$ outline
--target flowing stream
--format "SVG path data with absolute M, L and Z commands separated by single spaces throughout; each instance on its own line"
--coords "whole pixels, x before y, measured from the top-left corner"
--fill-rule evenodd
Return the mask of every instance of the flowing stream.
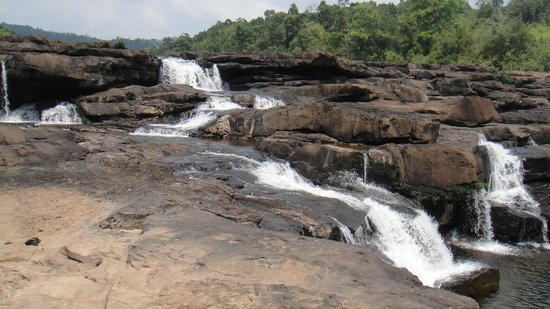
M 287 162 L 274 161 L 269 159 L 262 161 L 250 157 L 234 154 L 210 152 L 201 152 L 201 156 L 219 157 L 226 161 L 232 162 L 234 168 L 245 172 L 253 176 L 255 184 L 285 192 L 293 192 L 300 195 L 309 195 L 319 198 L 336 200 L 363 214 L 364 219 L 353 235 L 351 230 L 339 221 L 335 219 L 348 243 L 370 246 L 377 250 L 391 263 L 398 267 L 403 267 L 419 277 L 423 284 L 436 287 L 447 279 L 457 274 L 473 271 L 483 266 L 479 263 L 469 262 L 457 262 L 438 231 L 438 224 L 423 211 L 412 207 L 413 203 L 403 204 L 404 197 L 389 192 L 379 187 L 363 183 L 360 178 L 356 178 L 357 186 L 360 190 L 352 192 L 341 189 L 315 185 L 295 171 Z M 195 169 L 187 171 L 193 173 Z
M 220 73 L 216 65 L 214 65 L 210 68 L 203 68 L 195 60 L 186 60 L 174 57 L 163 58 L 160 76 L 161 83 L 168 84 L 186 84 L 198 89 L 205 91 L 209 96 L 206 102 L 202 103 L 192 111 L 181 116 L 177 123 L 173 124 L 153 124 L 138 129 L 131 134 L 135 135 L 156 136 L 172 136 L 187 137 L 196 134 L 197 130 L 216 120 L 225 111 L 245 108 L 244 106 L 233 101 L 231 92 L 227 90 L 221 78 Z M 265 96 L 255 95 L 253 107 L 259 109 L 266 109 L 286 105 L 280 100 Z

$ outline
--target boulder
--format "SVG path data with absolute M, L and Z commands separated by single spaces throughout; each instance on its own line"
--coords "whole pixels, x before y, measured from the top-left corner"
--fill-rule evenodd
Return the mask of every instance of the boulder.
M 534 181 L 541 181 L 550 180 L 550 146 L 546 145 L 539 146 L 537 145 L 532 145 L 527 147 L 515 148 L 512 150 L 513 154 L 519 156 L 523 161 L 525 181 L 529 182 Z
M 454 292 L 458 294 L 474 298 L 484 297 L 496 292 L 499 290 L 500 273 L 498 269 L 494 268 L 483 268 L 473 272 L 459 275 L 440 283 L 440 288 Z
M 500 116 L 491 101 L 487 99 L 478 97 L 468 97 L 460 98 L 453 97 L 435 101 L 431 101 L 422 103 L 409 104 L 405 104 L 395 101 L 378 100 L 370 103 L 371 108 L 391 112 L 406 112 L 418 114 L 418 117 L 422 116 L 424 118 L 455 126 L 470 127 L 476 127 L 488 123 L 500 120 Z
M 343 147 L 330 144 L 324 144 L 300 140 L 300 136 L 294 137 L 291 135 L 283 138 L 281 135 L 262 139 L 257 148 L 275 157 L 287 160 L 304 176 L 318 183 L 329 183 L 332 181 L 338 182 L 337 178 L 340 173 L 345 172 L 353 172 L 358 175 L 362 175 L 364 166 L 364 155 L 362 151 L 356 149 Z M 324 140 L 331 140 L 327 136 Z M 316 139 L 312 136 L 310 140 Z
M 159 85 L 151 87 L 137 86 L 135 85 L 122 88 L 116 88 L 84 97 L 79 98 L 76 103 L 80 110 L 82 115 L 93 121 L 102 120 L 107 118 L 118 117 L 142 118 L 151 117 L 161 117 L 166 115 L 180 113 L 194 108 L 197 103 L 205 101 L 207 96 L 203 91 L 197 90 L 187 85 Z
M 538 144 L 550 144 L 550 125 L 545 125 L 535 124 L 531 125 L 509 124 L 491 124 L 483 128 L 482 131 L 488 140 L 498 142 L 506 142 L 517 147 L 532 145 L 532 141 Z
M 543 224 L 540 219 L 532 215 L 517 211 L 499 203 L 491 202 L 491 215 L 494 234 L 494 238 L 499 241 L 508 243 L 529 242 L 527 241 L 543 242 Z
M 144 51 L 120 49 L 116 49 L 108 43 L 66 43 L 34 37 L 1 37 L 0 42 L 0 54 L 5 55 L 8 80 L 10 101 L 13 108 L 31 102 L 68 100 L 83 95 L 102 91 L 114 87 L 120 87 L 134 85 L 152 86 L 158 83 L 160 60 Z
M 439 125 L 429 120 L 421 119 L 404 114 L 379 112 L 368 109 L 368 105 L 357 103 L 336 104 L 328 103 L 314 103 L 297 106 L 291 106 L 275 108 L 267 110 L 249 110 L 234 112 L 203 129 L 203 135 L 208 136 L 225 136 L 245 138 L 266 137 L 271 135 L 278 131 L 296 131 L 316 133 L 323 133 L 342 142 L 357 143 L 379 144 L 393 142 L 427 143 L 434 142 L 437 138 Z M 229 129 L 229 132 L 219 130 L 220 128 Z
M 462 147 L 446 145 L 385 145 L 368 151 L 369 161 L 368 175 L 375 181 L 393 186 L 421 186 L 447 190 L 459 186 L 471 184 L 477 182 L 481 174 L 481 170 L 475 157 L 471 151 Z

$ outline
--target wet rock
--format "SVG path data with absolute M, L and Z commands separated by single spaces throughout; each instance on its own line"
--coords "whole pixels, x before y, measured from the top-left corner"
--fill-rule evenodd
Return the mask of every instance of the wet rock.
M 37 237 L 34 237 L 30 239 L 26 241 L 25 240 L 25 245 L 28 246 L 38 246 L 40 244 L 41 240 Z
M 458 294 L 474 298 L 484 297 L 496 292 L 499 290 L 500 273 L 498 269 L 492 268 L 482 268 L 482 269 L 469 273 L 454 277 L 442 283 L 440 287 L 446 290 L 452 291 Z
M 550 180 L 550 147 L 547 145 L 543 145 L 541 146 L 530 146 L 519 148 L 515 148 L 512 150 L 513 154 L 519 156 L 523 161 L 525 181 L 532 182 L 530 181 L 535 181 Z
M 437 138 L 438 124 L 428 120 L 420 119 L 402 114 L 394 114 L 367 110 L 368 106 L 357 103 L 336 104 L 324 103 L 316 103 L 297 106 L 283 107 L 266 110 L 249 110 L 234 112 L 211 125 L 204 128 L 203 133 L 207 136 L 225 136 L 246 138 L 267 137 L 278 131 L 296 131 L 316 133 L 322 133 L 343 142 L 373 143 L 378 144 L 390 142 L 400 142 L 423 143 L 434 142 Z
M 66 43 L 34 37 L 1 37 L 0 42 L 0 53 L 8 55 L 6 65 L 8 69 L 9 93 L 13 108 L 25 103 L 53 100 L 65 100 L 115 87 L 134 85 L 152 86 L 158 83 L 160 60 L 143 51 L 120 49 L 116 49 L 108 43 Z
M 250 93 L 241 92 L 239 93 L 234 93 L 232 96 L 232 101 L 233 101 L 247 107 L 252 108 L 255 102 L 255 97 L 254 95 Z
M 502 242 L 510 243 L 527 242 L 529 241 L 542 242 L 543 238 L 543 224 L 540 219 L 528 214 L 514 210 L 504 205 L 493 202 L 491 204 L 491 216 L 495 239 Z

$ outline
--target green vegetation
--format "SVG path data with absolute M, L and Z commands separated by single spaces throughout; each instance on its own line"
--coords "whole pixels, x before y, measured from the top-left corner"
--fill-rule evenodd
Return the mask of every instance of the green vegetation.
M 14 32 L 7 28 L 5 28 L 0 25 L 0 37 L 4 36 L 13 35 L 14 33 Z
M 337 5 L 329 5 L 323 0 L 314 11 L 299 12 L 295 4 L 286 12 L 265 11 L 264 16 L 249 21 L 242 19 L 221 21 L 192 37 L 186 33 L 176 38 L 165 38 L 153 51 L 158 54 L 166 54 L 181 51 L 195 50 L 221 52 L 286 51 L 294 52 L 323 50 L 351 58 L 372 61 L 407 61 L 427 63 L 473 63 L 490 65 L 501 69 L 550 70 L 550 0 L 513 0 L 505 7 L 502 0 L 478 0 L 478 8 L 471 8 L 465 0 L 405 0 L 397 4 L 379 4 L 372 2 L 351 3 L 343 0 L 339 0 Z

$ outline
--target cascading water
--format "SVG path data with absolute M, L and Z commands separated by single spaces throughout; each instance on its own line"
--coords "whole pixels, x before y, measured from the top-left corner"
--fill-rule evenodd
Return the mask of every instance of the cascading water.
M 532 197 L 523 184 L 523 166 L 521 158 L 516 156 L 499 144 L 488 141 L 483 135 L 480 135 L 478 146 L 485 147 L 489 162 L 489 172 L 490 174 L 487 188 L 479 191 L 475 197 L 474 205 L 474 212 L 476 223 L 474 227 L 474 231 L 479 239 L 475 241 L 464 241 L 455 237 L 454 241 L 461 246 L 480 251 L 486 251 L 498 254 L 502 254 L 506 255 L 519 253 L 516 247 L 500 243 L 494 240 L 494 233 L 491 215 L 491 204 L 496 203 L 507 207 L 515 211 L 529 214 L 541 220 L 543 224 L 543 238 L 545 243 L 548 243 L 547 234 L 547 223 L 544 217 L 542 217 L 540 206 L 536 200 Z
M 63 102 L 52 108 L 42 111 L 41 118 L 41 123 L 46 124 L 82 124 L 82 120 L 79 115 L 76 106 L 67 102 Z
M 162 59 L 162 64 L 160 76 L 161 83 L 166 84 L 186 84 L 191 86 L 194 88 L 207 91 L 223 91 L 223 83 L 218 69 L 216 65 L 214 65 L 209 69 L 202 68 L 195 60 L 186 60 L 174 57 L 169 57 Z
M 0 66 L 2 73 L 1 77 L 2 76 L 1 80 L 2 84 L 1 91 L 2 103 L 2 107 L 3 113 L 7 116 L 9 116 L 10 110 L 10 104 L 8 94 L 8 86 L 7 69 L 5 64 L 5 60 L 0 62 Z
M 483 213 L 478 222 L 479 230 L 484 238 L 488 239 L 492 239 L 493 235 L 491 223 L 490 212 L 491 202 L 495 202 L 503 205 L 515 211 L 529 214 L 536 217 L 542 221 L 544 226 L 544 231 L 543 235 L 545 242 L 548 242 L 547 235 L 547 227 L 546 220 L 542 217 L 539 203 L 532 197 L 523 184 L 524 174 L 522 159 L 516 156 L 499 144 L 488 141 L 482 134 L 479 138 L 479 146 L 484 146 L 488 155 L 490 166 L 490 175 L 487 189 L 480 192 L 478 207 L 482 209 L 477 213 Z
M 280 106 L 285 106 L 286 104 L 282 101 L 278 99 L 270 97 L 259 95 L 255 95 L 255 99 L 254 101 L 253 108 L 258 109 L 268 109 Z
M 394 194 L 378 187 L 365 184 L 358 180 L 365 192 L 360 193 L 343 191 L 316 186 L 292 169 L 289 164 L 273 161 L 259 162 L 246 157 L 230 154 L 204 153 L 240 160 L 244 169 L 256 177 L 258 184 L 286 191 L 301 192 L 327 198 L 336 199 L 355 209 L 360 210 L 365 213 L 365 220 L 363 225 L 358 228 L 355 237 L 347 227 L 336 220 L 347 242 L 354 244 L 371 245 L 375 247 L 396 266 L 406 268 L 418 277 L 425 285 L 436 286 L 453 275 L 473 271 L 480 268 L 480 264 L 470 262 L 458 263 L 454 261 L 452 254 L 437 230 L 437 223 L 423 211 L 406 208 L 402 211 L 398 211 L 399 207 L 394 208 L 391 204 L 398 204 L 402 197 L 394 197 Z M 369 228 L 369 233 L 363 233 L 363 226 Z M 370 197 L 378 194 L 377 200 Z M 385 200 L 391 200 L 386 205 Z
M 232 101 L 230 92 L 224 89 L 223 82 L 216 64 L 209 68 L 204 68 L 199 65 L 197 61 L 191 60 L 186 60 L 174 57 L 163 58 L 162 63 L 160 79 L 162 83 L 169 84 L 186 84 L 198 89 L 206 91 L 209 96 L 206 102 L 202 103 L 193 111 L 182 116 L 177 124 L 155 124 L 140 128 L 133 132 L 132 135 L 160 136 L 170 136 L 187 137 L 192 135 L 200 128 L 217 119 L 223 111 L 238 109 L 243 109 L 243 106 Z M 269 108 L 284 105 L 283 101 L 267 97 L 256 95 L 254 106 L 258 106 L 258 108 Z

